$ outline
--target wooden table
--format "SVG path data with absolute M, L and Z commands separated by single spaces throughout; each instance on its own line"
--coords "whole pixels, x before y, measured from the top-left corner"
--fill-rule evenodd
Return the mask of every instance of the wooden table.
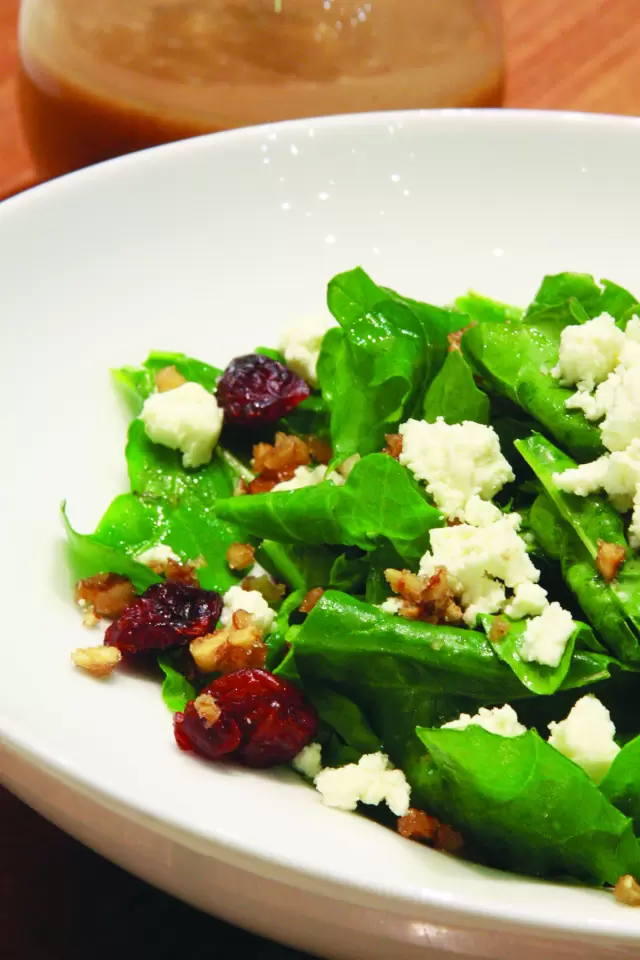
M 6 792 L 0 795 L 0 818 L 10 848 L 4 859 L 6 914 L 2 938 L 10 960 L 111 960 L 116 955 L 171 960 L 194 950 L 204 956 L 206 948 L 226 956 L 230 950 L 266 960 L 285 960 L 299 955 L 211 919 L 138 881 L 66 836 Z M 640 0 L 504 0 L 508 69 L 506 105 L 514 107 L 568 109 L 640 115 Z M 0 0 L 0 198 L 34 183 L 36 176 L 20 129 L 15 100 L 15 28 L 18 0 Z

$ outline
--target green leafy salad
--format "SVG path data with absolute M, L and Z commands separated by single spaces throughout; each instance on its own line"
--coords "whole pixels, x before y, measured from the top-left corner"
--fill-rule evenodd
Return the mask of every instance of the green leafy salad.
M 262 767 L 289 764 L 315 789 L 318 802 L 372 816 L 403 835 L 450 854 L 532 876 L 614 887 L 620 902 L 640 906 L 640 306 L 634 296 L 618 285 L 573 272 L 545 277 L 532 303 L 524 310 L 470 292 L 446 308 L 418 302 L 377 284 L 360 268 L 332 278 L 328 288 L 329 319 L 303 322 L 284 332 L 277 348 L 261 347 L 220 369 L 182 354 L 153 352 L 141 366 L 114 370 L 114 381 L 133 410 L 125 448 L 131 490 L 114 499 L 93 534 L 76 533 L 63 510 L 78 601 L 87 625 L 107 621 L 103 644 L 75 651 L 73 661 L 98 677 L 137 657 L 157 670 L 179 747 L 216 762 Z

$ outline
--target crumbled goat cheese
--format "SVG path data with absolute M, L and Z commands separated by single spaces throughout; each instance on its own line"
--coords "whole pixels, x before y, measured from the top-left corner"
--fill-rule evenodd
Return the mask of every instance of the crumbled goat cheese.
M 527 581 L 518 585 L 504 609 L 505 614 L 514 620 L 518 620 L 527 617 L 535 617 L 540 615 L 548 605 L 547 591 L 536 583 Z
M 243 610 L 252 616 L 257 627 L 266 634 L 271 628 L 275 618 L 275 611 L 271 609 L 261 593 L 255 590 L 247 591 L 236 585 L 229 588 L 223 598 L 223 607 L 220 619 L 222 626 L 226 627 L 231 623 L 233 614 L 239 610 Z
M 179 563 L 180 559 L 167 544 L 159 544 L 149 548 L 135 557 L 136 561 L 148 566 L 157 565 L 163 567 L 171 560 Z
M 558 666 L 561 660 L 568 641 L 575 628 L 571 615 L 555 601 L 545 607 L 541 614 L 528 621 L 525 631 L 522 645 L 519 651 L 520 658 L 528 662 L 536 662 L 554 668 Z
M 615 507 L 623 513 L 631 509 L 640 483 L 640 439 L 634 439 L 625 450 L 603 455 L 592 462 L 553 475 L 553 481 L 560 490 L 584 497 L 600 490 L 605 492 Z
M 519 722 L 515 711 L 509 703 L 503 706 L 489 709 L 481 707 L 476 715 L 472 716 L 463 712 L 458 719 L 443 724 L 443 728 L 448 728 L 458 730 L 464 730 L 471 726 L 478 726 L 490 733 L 505 737 L 515 737 L 526 732 L 527 728 Z
M 345 810 L 355 810 L 358 802 L 370 805 L 377 805 L 384 801 L 396 816 L 404 816 L 409 809 L 410 795 L 410 787 L 403 772 L 395 768 L 386 755 L 380 752 L 364 755 L 357 764 L 352 763 L 338 768 L 325 768 L 315 777 L 315 786 L 321 794 L 326 805 Z
M 295 490 L 319 484 L 325 479 L 330 480 L 337 485 L 342 485 L 345 481 L 343 476 L 335 472 L 328 473 L 326 465 L 318 465 L 314 467 L 300 466 L 295 469 L 293 477 L 289 480 L 279 482 L 273 487 L 271 492 L 278 492 Z
M 317 370 L 317 363 L 323 338 L 328 329 L 334 325 L 330 319 L 309 318 L 298 321 L 283 331 L 278 348 L 284 356 L 287 366 L 308 382 L 312 387 L 318 387 Z
M 602 442 L 606 449 L 613 451 L 622 451 L 635 439 L 640 437 L 640 365 L 625 370 L 619 375 L 613 374 L 616 379 L 611 399 L 606 408 L 606 415 L 600 426 Z
M 403 448 L 399 458 L 401 463 L 407 466 L 419 480 L 424 481 L 436 504 L 447 517 L 468 521 L 467 506 L 473 498 L 478 520 L 478 504 L 475 500 L 488 501 L 508 482 L 515 478 L 510 465 L 501 453 L 499 439 L 493 428 L 470 421 L 449 425 L 440 417 L 435 423 L 410 419 L 398 428 L 403 440 Z M 493 522 L 498 512 L 494 505 L 486 505 L 483 522 Z
M 294 758 L 292 762 L 292 766 L 296 771 L 308 779 L 313 781 L 320 773 L 322 769 L 321 750 L 321 743 L 313 742 L 303 748 Z
M 176 388 L 164 392 L 152 394 L 145 402 L 140 416 L 144 424 L 147 435 L 151 441 L 182 452 L 182 462 L 185 467 L 197 467 L 209 462 L 221 432 L 223 421 L 223 413 L 214 396 L 198 383 L 188 382 Z
M 398 613 L 403 603 L 403 599 L 401 597 L 391 596 L 386 599 L 383 603 L 378 605 L 380 610 L 386 613 L 394 615 Z
M 628 531 L 629 541 L 632 548 L 636 549 L 640 548 L 640 485 L 639 483 L 633 502 L 633 511 L 631 520 Z
M 536 583 L 540 577 L 527 552 L 525 541 L 517 534 L 521 518 L 517 513 L 505 515 L 487 527 L 481 528 L 463 524 L 431 530 L 431 549 L 420 561 L 420 575 L 430 578 L 440 566 L 446 568 L 451 587 L 460 598 L 465 611 L 464 620 L 472 626 L 478 613 L 496 613 L 503 609 L 507 601 L 505 586 L 514 589 L 524 582 Z
M 576 702 L 566 719 L 558 723 L 554 722 L 549 723 L 550 736 L 548 742 L 566 757 L 578 764 L 596 784 L 600 783 L 620 749 L 614 740 L 615 728 L 607 709 L 594 695 L 586 695 Z
M 577 385 L 579 390 L 591 392 L 596 385 L 604 381 L 620 363 L 620 356 L 625 343 L 625 335 L 617 326 L 613 317 L 606 313 L 583 324 L 568 325 L 561 333 L 559 357 L 558 365 L 551 371 L 551 375 L 560 380 L 565 385 Z

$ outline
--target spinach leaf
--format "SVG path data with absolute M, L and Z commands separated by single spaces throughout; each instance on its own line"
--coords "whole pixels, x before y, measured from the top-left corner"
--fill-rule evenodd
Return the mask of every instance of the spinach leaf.
M 640 834 L 640 736 L 636 736 L 633 740 L 627 743 L 616 757 L 610 769 L 600 785 L 600 789 L 613 804 L 627 816 L 632 818 L 636 832 Z
M 447 333 L 464 325 L 465 319 L 454 313 L 401 297 L 390 289 L 378 286 L 361 268 L 337 276 L 329 283 L 327 299 L 329 308 L 340 325 L 328 331 L 323 340 L 318 365 L 318 376 L 323 395 L 331 413 L 331 435 L 337 464 L 355 453 L 364 455 L 383 449 L 385 434 L 394 431 L 400 422 L 420 410 L 425 389 L 445 359 Z
M 527 308 L 524 318 L 525 323 L 541 315 L 552 316 L 566 324 L 585 321 L 606 312 L 620 322 L 624 314 L 639 303 L 635 297 L 623 288 L 607 280 L 602 280 L 602 286 L 596 282 L 591 275 L 567 272 L 545 277 L 531 305 Z
M 73 529 L 66 514 L 66 505 L 62 504 L 62 518 L 68 540 L 70 566 L 75 579 L 86 578 L 99 573 L 109 572 L 126 576 L 133 584 L 137 592 L 141 593 L 151 585 L 161 579 L 148 567 L 135 561 L 125 550 L 109 543 L 102 542 L 92 534 L 80 534 Z
M 456 308 L 476 323 L 516 321 L 521 320 L 524 312 L 521 308 L 506 304 L 486 297 L 473 291 L 470 291 L 465 295 L 456 299 L 455 304 Z
M 490 323 L 478 324 L 463 335 L 460 345 L 463 353 L 488 390 L 517 404 L 544 427 L 580 461 L 592 460 L 603 451 L 599 428 L 585 419 L 581 411 L 566 409 L 565 402 L 573 392 L 549 374 L 557 362 L 561 333 L 566 323 L 554 317 L 535 316 L 526 323 Z
M 467 420 L 488 425 L 490 418 L 490 405 L 488 396 L 477 387 L 471 370 L 460 351 L 455 350 L 448 353 L 446 360 L 427 391 L 424 404 L 424 418 L 429 422 L 434 422 L 440 416 L 449 424 L 461 423 Z
M 389 542 L 406 563 L 415 563 L 429 548 L 429 530 L 444 523 L 438 510 L 428 504 L 420 488 L 408 471 L 392 458 L 383 454 L 372 454 L 357 461 L 344 485 L 338 486 L 326 481 L 315 486 L 294 490 L 240 497 L 220 501 L 216 509 L 217 517 L 237 523 L 252 535 L 287 543 L 340 544 L 371 551 L 380 543 Z
M 428 758 L 423 761 L 432 781 L 432 811 L 461 832 L 483 850 L 489 862 L 503 868 L 539 876 L 566 875 L 589 882 L 615 884 L 623 874 L 637 875 L 640 870 L 640 846 L 634 834 L 631 821 L 615 809 L 580 768 L 531 731 L 514 738 L 500 737 L 473 726 L 463 731 L 419 728 L 416 733 L 428 751 Z
M 167 707 L 173 712 L 182 712 L 188 702 L 196 697 L 196 690 L 183 675 L 175 668 L 170 654 L 164 653 L 157 656 L 158 665 L 164 674 L 162 689 L 162 697 Z
M 332 582 L 332 571 L 337 558 L 337 551 L 321 544 L 309 547 L 305 544 L 292 544 L 280 543 L 270 540 L 264 540 L 257 548 L 256 556 L 259 563 L 275 578 L 287 584 L 291 589 L 307 591 L 314 587 L 328 587 Z
M 568 674 L 578 637 L 586 635 L 582 642 L 583 648 L 592 649 L 595 644 L 591 629 L 584 624 L 577 623 L 573 632 L 567 643 L 561 661 L 557 667 L 551 667 L 532 661 L 523 660 L 520 654 L 527 625 L 527 620 L 510 621 L 505 617 L 501 617 L 509 626 L 508 632 L 498 640 L 492 641 L 493 648 L 499 658 L 509 666 L 527 689 L 537 695 L 551 695 L 559 689 Z M 497 617 L 483 614 L 479 618 L 487 634 L 491 641 L 491 627 Z M 603 658 L 601 678 L 609 677 L 606 662 Z M 600 678 L 590 675 L 587 682 L 591 682 Z
M 307 592 L 305 588 L 293 591 L 282 603 L 275 619 L 272 630 L 267 634 L 265 640 L 268 650 L 266 664 L 266 669 L 272 671 L 281 663 L 288 649 L 287 635 L 291 627 L 290 620 L 291 615 L 297 610 L 304 598 Z
M 168 366 L 174 366 L 187 380 L 199 383 L 213 393 L 217 381 L 222 371 L 210 365 L 180 353 L 152 351 L 141 367 L 125 366 L 111 371 L 114 382 L 128 403 L 134 414 L 138 415 L 144 402 L 155 390 L 155 373 Z

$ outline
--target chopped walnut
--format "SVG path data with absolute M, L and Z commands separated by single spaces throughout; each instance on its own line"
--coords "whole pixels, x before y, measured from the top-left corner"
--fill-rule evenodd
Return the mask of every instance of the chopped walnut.
M 226 555 L 227 564 L 233 570 L 242 570 L 248 568 L 254 563 L 255 557 L 255 551 L 252 545 L 244 543 L 232 543 L 227 550 Z
M 180 373 L 174 365 L 171 365 L 158 370 L 155 375 L 155 384 L 158 392 L 165 392 L 176 388 L 187 382 L 186 378 Z
M 311 611 L 322 596 L 324 592 L 324 589 L 320 587 L 315 587 L 308 591 L 298 609 L 301 612 L 307 614 Z
M 614 888 L 614 896 L 619 903 L 629 906 L 640 907 L 640 884 L 630 875 L 625 875 L 619 879 Z
M 626 549 L 620 545 L 604 541 L 600 539 L 597 542 L 597 552 L 596 565 L 599 571 L 607 583 L 611 582 L 616 576 L 626 557 Z
M 266 660 L 267 648 L 263 640 L 261 631 L 255 624 L 253 617 L 244 610 L 238 610 L 233 615 L 231 623 L 225 628 L 195 639 L 190 643 L 190 651 L 199 670 L 205 673 L 217 672 L 225 674 L 248 667 L 263 667 Z
M 195 572 L 196 568 L 194 563 L 181 563 L 170 558 L 166 564 L 165 574 L 168 580 L 177 581 L 187 584 L 194 585 L 198 585 L 199 581 Z
M 316 437 L 311 436 L 304 439 L 298 436 L 277 432 L 274 445 L 263 443 L 256 444 L 253 448 L 252 468 L 257 477 L 248 485 L 246 493 L 254 494 L 268 492 L 278 483 L 293 478 L 295 471 L 298 467 L 310 465 L 312 460 L 324 464 L 330 461 L 332 454 L 330 446 Z
M 414 808 L 409 808 L 408 813 L 398 819 L 397 830 L 402 837 L 418 841 L 432 841 L 435 837 L 440 824 L 438 820 L 421 810 Z
M 122 659 L 122 652 L 115 647 L 103 646 L 97 646 L 86 648 L 80 648 L 74 651 L 71 655 L 73 661 L 76 666 L 85 670 L 93 676 L 101 678 L 108 676 Z
M 194 701 L 194 707 L 199 717 L 203 720 L 206 727 L 211 727 L 217 723 L 221 715 L 221 711 L 214 698 L 209 694 L 200 694 Z
M 399 615 L 408 619 L 419 620 L 431 623 L 462 623 L 463 616 L 461 608 L 455 601 L 455 595 L 449 584 L 446 569 L 440 566 L 430 578 L 422 577 L 407 570 L 385 569 L 385 576 L 393 592 L 401 597 L 404 601 L 398 611 Z
M 262 594 L 263 598 L 270 604 L 278 603 L 284 596 L 286 592 L 286 588 L 284 584 L 279 583 L 273 580 L 267 575 L 245 577 L 241 583 L 242 590 L 251 591 L 255 590 Z
M 492 624 L 489 633 L 489 640 L 493 643 L 498 643 L 502 641 L 511 628 L 508 621 L 501 617 L 496 617 Z
M 385 434 L 386 446 L 383 448 L 382 452 L 389 455 L 397 460 L 402 452 L 403 448 L 403 437 L 399 434 Z
M 93 606 L 83 606 L 83 614 L 82 623 L 85 628 L 90 629 L 95 628 L 100 621 L 100 618 L 95 613 Z
M 307 436 L 305 438 L 312 460 L 319 464 L 328 465 L 332 458 L 333 454 L 331 446 L 326 442 L 315 436 Z
M 450 826 L 446 824 L 440 824 L 438 828 L 435 843 L 436 849 L 455 855 L 459 854 L 462 850 L 464 846 L 464 841 L 462 836 Z
M 471 321 L 468 325 L 458 330 L 447 335 L 447 339 L 449 344 L 448 352 L 456 351 L 461 352 L 461 340 L 465 332 L 477 325 L 477 321 Z
M 98 618 L 103 617 L 114 619 L 120 616 L 124 610 L 135 598 L 135 592 L 132 584 L 126 577 L 111 573 L 101 573 L 77 582 L 75 589 L 75 600 L 79 605 L 81 601 L 85 601 L 85 605 L 91 607 Z

